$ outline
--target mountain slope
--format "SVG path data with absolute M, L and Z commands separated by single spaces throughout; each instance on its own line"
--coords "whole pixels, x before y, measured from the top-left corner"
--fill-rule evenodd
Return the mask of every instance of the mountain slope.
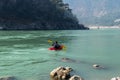
M 78 24 L 78 20 L 77 19 L 72 13 L 66 3 L 65 5 L 62 0 L 0 0 L 0 29 L 9 30 L 17 30 L 22 29 L 26 30 L 37 29 L 37 30 L 44 29 L 42 30 L 55 29 L 86 29 L 83 25 Z

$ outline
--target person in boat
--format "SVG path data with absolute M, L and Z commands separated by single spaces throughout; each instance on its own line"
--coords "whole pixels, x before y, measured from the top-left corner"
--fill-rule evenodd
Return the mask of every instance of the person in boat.
M 60 49 L 61 47 L 56 40 L 52 45 L 55 49 Z

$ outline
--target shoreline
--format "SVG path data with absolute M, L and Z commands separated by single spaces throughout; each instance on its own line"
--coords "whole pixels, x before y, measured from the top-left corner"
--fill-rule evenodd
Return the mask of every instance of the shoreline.
M 120 29 L 120 26 L 88 26 L 89 29 Z

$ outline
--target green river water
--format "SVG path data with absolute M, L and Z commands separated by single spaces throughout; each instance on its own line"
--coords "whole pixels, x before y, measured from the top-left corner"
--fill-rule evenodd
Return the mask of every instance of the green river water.
M 4 76 L 9 75 L 15 76 L 18 80 L 50 80 L 49 78 L 49 74 L 53 69 L 58 67 L 61 66 L 68 66 L 73 68 L 74 72 L 74 74 L 78 75 L 82 77 L 86 80 L 109 80 L 113 77 L 115 77 L 120 76 L 120 61 L 119 63 L 120 55 L 120 29 L 103 29 L 101 30 L 81 30 L 69 30 L 49 31 L 0 31 L 0 76 Z M 58 51 L 51 51 L 47 49 L 51 46 L 51 43 L 48 43 L 48 40 L 59 41 L 59 43 L 64 44 L 67 48 L 66 50 Z M 102 65 L 105 69 L 95 69 L 91 66 L 94 64 L 98 64 Z M 64 62 L 60 59 L 63 58 L 68 58 L 73 60 L 76 62 Z

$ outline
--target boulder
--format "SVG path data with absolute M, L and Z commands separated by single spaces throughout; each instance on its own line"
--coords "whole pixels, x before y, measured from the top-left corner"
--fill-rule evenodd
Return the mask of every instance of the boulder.
M 71 76 L 70 72 L 71 73 L 72 70 L 73 72 L 73 69 L 69 67 L 59 67 L 50 72 L 50 76 L 51 80 L 83 80 L 83 78 L 81 78 L 81 77 L 77 75 Z
M 84 80 L 80 77 L 81 76 L 76 75 L 72 76 L 69 80 Z
M 51 80 L 67 80 L 71 77 L 70 73 L 72 70 L 72 68 L 68 67 L 59 67 L 55 69 L 50 73 Z

